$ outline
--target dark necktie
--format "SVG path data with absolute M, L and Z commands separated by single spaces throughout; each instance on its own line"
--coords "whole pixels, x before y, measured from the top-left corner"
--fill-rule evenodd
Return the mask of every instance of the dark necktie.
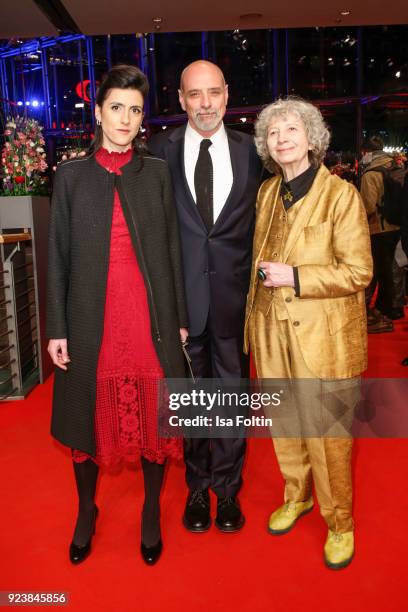
M 211 157 L 208 149 L 212 145 L 212 141 L 208 139 L 203 139 L 200 144 L 200 149 L 199 154 L 195 168 L 194 177 L 194 182 L 196 194 L 196 201 L 198 210 L 206 226 L 207 230 L 211 229 L 213 225 L 213 167 Z

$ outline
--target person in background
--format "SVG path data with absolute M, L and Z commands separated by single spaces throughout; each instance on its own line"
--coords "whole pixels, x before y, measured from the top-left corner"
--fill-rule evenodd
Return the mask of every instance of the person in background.
M 117 65 L 105 76 L 98 89 L 96 100 L 97 127 L 89 156 L 63 162 L 56 170 L 49 235 L 48 302 L 47 323 L 48 349 L 55 367 L 55 376 L 52 419 L 52 436 L 71 448 L 79 503 L 77 520 L 69 552 L 71 562 L 77 564 L 85 560 L 91 551 L 91 542 L 98 513 L 95 496 L 99 466 L 116 464 L 124 460 L 135 461 L 141 456 L 145 496 L 142 514 L 141 553 L 146 563 L 153 564 L 158 560 L 162 549 L 159 500 L 167 457 L 182 457 L 181 439 L 162 439 L 158 431 L 158 383 L 164 377 L 184 377 L 185 371 L 181 342 L 186 340 L 188 323 L 182 275 L 177 219 L 172 197 L 171 181 L 166 162 L 145 154 L 138 137 L 148 85 L 145 75 L 135 66 Z
M 268 378 L 294 381 L 292 387 L 299 390 L 290 421 L 284 416 L 292 406 L 282 407 L 283 426 L 277 418 L 273 441 L 285 486 L 284 503 L 270 515 L 268 530 L 273 535 L 283 535 L 293 528 L 297 520 L 313 508 L 312 481 L 314 483 L 321 514 L 327 523 L 328 533 L 324 549 L 325 562 L 330 569 L 344 568 L 351 562 L 354 552 L 354 526 L 352 514 L 352 480 L 351 469 L 352 439 L 349 432 L 358 395 L 360 375 L 367 365 L 367 341 L 364 291 L 372 277 L 372 263 L 367 218 L 358 192 L 353 185 L 331 174 L 322 163 L 331 137 L 318 108 L 301 99 L 291 97 L 269 104 L 260 114 L 255 127 L 257 150 L 267 169 L 278 175 L 263 182 L 258 194 L 251 280 L 247 304 L 245 331 L 245 351 L 251 350 L 261 385 L 268 385 Z
M 395 249 L 399 239 L 399 227 L 388 223 L 386 219 L 381 216 L 378 209 L 384 194 L 384 180 L 382 172 L 377 169 L 381 168 L 390 169 L 393 165 L 393 157 L 383 151 L 384 144 L 382 139 L 377 136 L 373 136 L 362 145 L 364 171 L 362 175 L 360 191 L 367 214 L 370 231 L 372 253 L 374 265 L 374 271 L 373 278 L 366 293 L 366 302 L 368 317 L 368 333 L 373 334 L 393 331 L 393 298 L 394 294 L 393 265 Z M 377 294 L 374 309 L 369 307 L 377 287 Z

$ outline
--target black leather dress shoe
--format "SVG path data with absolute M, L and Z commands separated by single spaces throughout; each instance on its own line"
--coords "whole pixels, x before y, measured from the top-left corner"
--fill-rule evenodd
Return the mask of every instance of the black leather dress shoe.
M 157 562 L 161 555 L 163 546 L 160 538 L 158 542 L 155 546 L 145 546 L 142 541 L 141 546 L 141 552 L 143 559 L 147 565 L 153 565 Z
M 239 503 L 237 499 L 233 497 L 228 497 L 224 498 L 218 498 L 217 509 L 217 515 L 215 520 L 215 524 L 218 529 L 223 532 L 235 532 L 241 529 L 244 524 L 245 519 L 241 511 Z
M 183 517 L 183 524 L 189 531 L 198 533 L 207 531 L 211 527 L 210 506 L 210 502 L 208 490 L 201 490 L 197 489 L 190 492 L 187 500 Z
M 92 538 L 95 533 L 95 529 L 96 521 L 98 514 L 98 508 L 95 504 L 94 524 L 92 532 L 87 543 L 83 546 L 78 546 L 72 541 L 70 545 L 69 552 L 69 557 L 72 564 L 78 564 L 84 561 L 89 555 L 91 551 L 91 544 Z

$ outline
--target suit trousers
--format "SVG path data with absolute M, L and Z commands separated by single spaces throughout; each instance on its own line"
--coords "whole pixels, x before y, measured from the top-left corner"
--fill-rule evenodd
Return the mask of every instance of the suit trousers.
M 353 531 L 352 506 L 352 480 L 351 473 L 352 439 L 349 433 L 355 405 L 359 395 L 359 377 L 345 380 L 322 380 L 316 378 L 306 365 L 299 347 L 292 323 L 289 319 L 279 320 L 273 303 L 267 316 L 254 306 L 249 323 L 250 345 L 261 386 L 268 383 L 267 379 L 292 379 L 296 391 L 300 390 L 294 402 L 282 403 L 281 419 L 275 414 L 276 429 L 272 427 L 273 443 L 282 475 L 285 481 L 285 502 L 298 502 L 307 500 L 312 494 L 313 480 L 321 514 L 329 528 L 338 533 Z
M 394 292 L 393 269 L 393 265 L 395 250 L 399 239 L 400 231 L 396 230 L 371 235 L 371 244 L 374 267 L 372 280 L 366 291 L 366 303 L 368 307 L 373 296 L 378 283 L 378 290 L 375 304 L 375 308 L 391 319 L 392 313 Z
M 190 490 L 211 488 L 219 498 L 232 497 L 238 493 L 242 483 L 241 474 L 245 456 L 246 438 L 187 438 L 184 442 L 184 458 L 186 466 L 186 481 Z M 242 335 L 225 338 L 217 335 L 211 325 L 210 315 L 203 333 L 195 337 L 189 337 L 187 349 L 191 360 L 191 365 L 195 378 L 216 378 L 237 379 L 249 377 L 249 360 L 242 350 L 243 342 Z

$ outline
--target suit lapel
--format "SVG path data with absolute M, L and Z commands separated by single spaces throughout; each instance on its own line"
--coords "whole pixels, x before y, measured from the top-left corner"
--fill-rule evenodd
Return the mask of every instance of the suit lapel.
M 263 257 L 263 253 L 269 239 L 269 236 L 276 207 L 280 202 L 280 188 L 281 180 L 280 178 L 277 184 L 274 180 L 270 182 L 266 192 L 264 194 L 262 200 L 267 203 L 262 212 L 258 213 L 257 225 L 263 228 L 265 222 L 265 230 L 260 234 L 262 235 L 263 233 L 262 242 L 256 250 L 257 252 L 257 264 Z M 255 231 L 255 236 L 257 236 L 257 228 Z M 262 219 L 259 218 L 262 213 Z
M 182 126 L 171 134 L 169 138 L 170 143 L 169 154 L 167 158 L 173 179 L 173 184 L 176 200 L 182 204 L 186 210 L 201 227 L 207 232 L 205 225 L 199 213 L 195 202 L 189 187 L 185 172 L 184 155 L 184 137 L 186 126 Z
M 307 224 L 314 209 L 314 204 L 316 200 L 316 196 L 322 191 L 325 181 L 330 174 L 324 166 L 321 166 L 317 174 L 312 186 L 306 195 L 304 200 L 300 207 L 287 238 L 286 244 L 283 251 L 283 263 L 285 263 L 290 255 L 301 233 Z

